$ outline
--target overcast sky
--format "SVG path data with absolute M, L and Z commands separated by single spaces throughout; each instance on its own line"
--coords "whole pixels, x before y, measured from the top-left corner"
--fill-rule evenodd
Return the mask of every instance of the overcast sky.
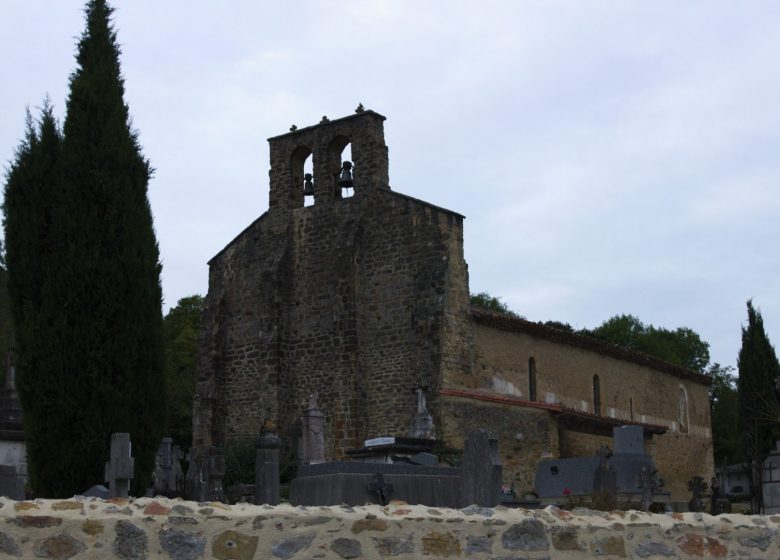
M 559 320 L 590 328 L 615 314 L 630 313 L 660 327 L 691 327 L 710 343 L 713 361 L 735 366 L 748 297 L 761 309 L 771 340 L 780 342 L 780 65 L 780 3 L 772 1 L 456 1 L 272 1 L 114 0 L 127 99 L 145 154 L 157 170 L 149 190 L 161 252 L 166 309 L 183 296 L 207 293 L 207 261 L 267 207 L 268 137 L 286 132 L 293 123 L 301 127 L 351 114 L 359 102 L 388 117 L 385 126 L 392 189 L 465 214 L 465 248 L 472 292 L 490 291 L 530 320 Z M 0 160 L 8 163 L 23 132 L 25 106 L 37 107 L 47 92 L 62 118 L 77 37 L 84 27 L 81 0 L 0 0 Z

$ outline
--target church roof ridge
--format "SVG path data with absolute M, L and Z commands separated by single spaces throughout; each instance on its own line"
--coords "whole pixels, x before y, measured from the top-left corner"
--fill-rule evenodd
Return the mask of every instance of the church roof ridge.
M 275 140 L 281 138 L 295 135 L 320 127 L 327 126 L 345 121 L 370 115 L 378 118 L 384 121 L 387 117 L 369 109 L 367 109 L 361 112 L 330 120 L 325 117 L 319 123 L 301 128 L 300 129 L 296 127 L 288 132 L 267 138 L 267 141 Z

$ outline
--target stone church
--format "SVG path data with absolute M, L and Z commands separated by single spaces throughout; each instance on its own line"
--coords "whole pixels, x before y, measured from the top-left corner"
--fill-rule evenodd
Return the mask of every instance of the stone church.
M 713 469 L 707 377 L 649 356 L 517 318 L 483 312 L 469 306 L 468 271 L 463 252 L 463 215 L 391 190 L 382 115 L 359 107 L 357 113 L 270 138 L 269 208 L 209 261 L 209 286 L 202 329 L 198 384 L 194 404 L 194 446 L 202 448 L 257 434 L 266 419 L 273 420 L 286 442 L 294 441 L 296 422 L 314 391 L 325 414 L 326 458 L 340 458 L 370 437 L 407 435 L 417 408 L 414 390 L 424 387 L 438 440 L 457 449 L 471 430 L 484 426 L 498 436 L 505 481 L 521 492 L 532 489 L 535 466 L 541 459 L 595 454 L 600 445 L 609 444 L 612 427 L 631 423 L 643 427 L 646 446 L 675 501 L 688 500 L 686 481 L 696 474 L 710 479 Z M 347 145 L 351 146 L 352 162 L 341 161 Z M 312 162 L 312 174 L 303 172 L 308 157 Z

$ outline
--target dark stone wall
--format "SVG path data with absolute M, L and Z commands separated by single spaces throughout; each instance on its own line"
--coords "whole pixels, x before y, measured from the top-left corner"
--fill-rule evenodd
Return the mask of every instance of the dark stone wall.
M 441 385 L 444 368 L 468 367 L 467 361 L 442 360 L 442 350 L 456 336 L 467 340 L 469 323 L 467 271 L 462 252 L 462 216 L 389 190 L 387 183 L 387 153 L 382 134 L 382 116 L 367 112 L 271 139 L 271 186 L 269 210 L 210 261 L 210 279 L 203 324 L 195 414 L 195 445 L 222 444 L 237 437 L 257 435 L 266 414 L 279 424 L 282 436 L 289 436 L 309 394 L 316 391 L 326 418 L 326 457 L 337 458 L 369 436 L 406 434 L 417 402 L 411 392 L 419 382 L 433 389 Z M 355 196 L 341 199 L 334 178 L 345 141 L 351 141 L 355 168 Z M 315 205 L 303 207 L 303 158 L 310 151 L 314 157 Z
M 503 479 L 505 484 L 514 484 L 515 490 L 521 493 L 533 490 L 536 465 L 541 460 L 558 457 L 559 445 L 559 435 L 557 419 L 545 410 L 474 401 L 453 397 L 441 397 L 440 402 L 440 412 L 443 417 L 442 431 L 448 446 L 463 449 L 468 434 L 477 429 L 486 429 L 498 438 L 499 459 L 503 469 Z

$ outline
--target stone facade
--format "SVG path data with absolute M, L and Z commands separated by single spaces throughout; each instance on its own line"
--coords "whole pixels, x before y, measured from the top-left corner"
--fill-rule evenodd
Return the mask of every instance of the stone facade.
M 257 436 L 266 418 L 278 425 L 288 453 L 297 448 L 300 419 L 311 394 L 316 392 L 325 417 L 325 457 L 336 460 L 371 436 L 408 434 L 416 408 L 415 388 L 424 386 L 438 435 L 448 446 L 459 447 L 472 429 L 487 428 L 497 433 L 505 479 L 521 491 L 532 490 L 534 466 L 540 459 L 592 453 L 608 439 L 612 426 L 631 422 L 646 426 L 647 448 L 671 485 L 674 500 L 687 501 L 685 482 L 691 475 L 712 476 L 712 455 L 706 378 L 652 358 L 523 321 L 469 309 L 468 269 L 463 256 L 463 216 L 390 190 L 388 178 L 388 157 L 383 135 L 384 116 L 365 110 L 354 115 L 270 138 L 270 208 L 210 261 L 209 288 L 203 322 L 197 393 L 194 404 L 194 446 L 223 445 L 242 436 Z M 342 150 L 350 143 L 354 162 L 354 196 L 344 197 L 338 182 Z M 304 163 L 309 156 L 313 162 L 313 206 L 304 206 Z M 599 376 L 599 403 L 594 403 L 593 376 Z M 532 358 L 535 378 L 532 391 L 529 367 Z
M 512 399 L 501 406 L 505 410 L 511 410 L 501 422 L 504 432 L 523 434 L 525 444 L 513 445 L 517 453 L 505 456 L 504 460 L 519 465 L 513 474 L 520 487 L 525 487 L 539 459 L 550 457 L 569 457 L 594 455 L 601 445 L 611 445 L 612 425 L 637 423 L 645 427 L 647 453 L 652 455 L 674 501 L 685 502 L 690 496 L 686 481 L 697 475 L 709 478 L 714 471 L 708 391 L 709 378 L 645 355 L 627 351 L 605 343 L 515 318 L 494 315 L 474 310 L 476 357 L 472 375 L 448 380 L 447 386 L 466 388 L 478 394 L 501 395 Z M 554 405 L 547 408 L 548 422 L 557 429 L 558 437 L 545 445 L 527 437 L 529 418 L 539 415 L 539 408 L 529 408 L 529 402 Z M 484 410 L 469 415 L 488 425 L 494 422 L 491 414 Z M 485 409 L 484 401 L 475 401 L 472 394 L 471 403 Z M 530 395 L 532 369 L 536 395 Z M 512 443 L 507 434 L 505 450 Z M 461 432 L 459 427 L 453 427 L 452 434 Z M 460 401 L 470 396 L 461 394 Z
M 326 415 L 326 457 L 339 457 L 370 435 L 406 433 L 415 411 L 414 386 L 421 384 L 436 392 L 446 369 L 460 368 L 468 358 L 469 345 L 460 345 L 468 336 L 468 281 L 462 249 L 463 216 L 391 191 L 387 180 L 387 150 L 383 138 L 383 116 L 368 111 L 271 139 L 270 209 L 211 260 L 199 368 L 200 374 L 195 403 L 194 445 L 220 444 L 242 435 L 257 434 L 266 416 L 272 418 L 287 437 L 313 391 Z M 351 142 L 354 161 L 354 197 L 343 198 L 334 178 L 341 166 L 340 151 Z M 314 158 L 314 206 L 304 207 L 303 165 L 309 153 Z

